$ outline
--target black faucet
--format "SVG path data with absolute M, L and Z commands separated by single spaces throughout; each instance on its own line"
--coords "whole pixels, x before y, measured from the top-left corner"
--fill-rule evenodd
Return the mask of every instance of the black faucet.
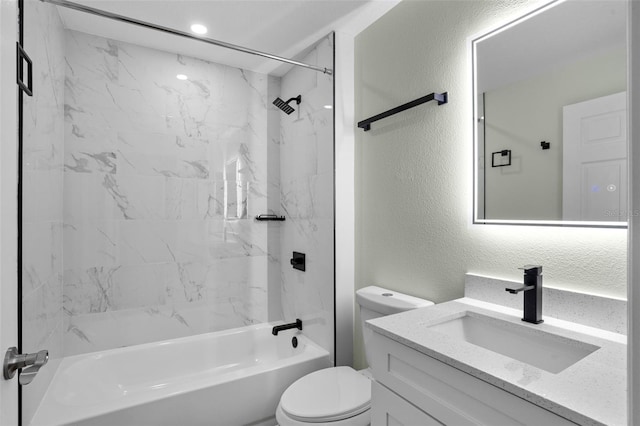
M 302 321 L 299 319 L 295 319 L 297 320 L 293 323 L 292 323 L 276 326 L 273 327 L 272 332 L 273 335 L 277 336 L 280 331 L 296 328 L 300 330 L 302 330 Z
M 524 269 L 524 286 L 517 288 L 506 288 L 505 290 L 512 294 L 516 294 L 524 290 L 524 316 L 521 320 L 535 324 L 539 324 L 543 322 L 542 315 L 542 266 L 538 265 L 525 265 L 524 267 L 518 269 Z

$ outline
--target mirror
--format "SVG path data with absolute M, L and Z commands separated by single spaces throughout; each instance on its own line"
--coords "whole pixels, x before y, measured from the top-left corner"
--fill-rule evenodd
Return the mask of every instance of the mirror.
M 625 227 L 627 220 L 627 110 L 626 106 L 627 60 L 626 31 L 628 2 L 620 0 L 605 1 L 556 1 L 522 18 L 472 40 L 474 99 L 474 223 L 497 223 Z

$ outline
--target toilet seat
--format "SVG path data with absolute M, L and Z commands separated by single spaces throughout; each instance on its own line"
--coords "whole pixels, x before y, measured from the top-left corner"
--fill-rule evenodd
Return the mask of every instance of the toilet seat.
M 318 423 L 334 422 L 356 416 L 370 409 L 371 399 L 371 383 L 369 379 L 350 367 L 333 367 L 311 373 L 294 382 L 282 395 L 279 408 L 290 418 L 299 422 Z

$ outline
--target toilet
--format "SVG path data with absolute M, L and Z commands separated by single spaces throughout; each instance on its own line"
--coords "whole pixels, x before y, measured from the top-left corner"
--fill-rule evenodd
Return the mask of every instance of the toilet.
M 357 371 L 350 367 L 341 366 L 319 370 L 302 377 L 289 386 L 282 395 L 276 411 L 276 418 L 279 426 L 300 426 L 324 424 L 334 426 L 366 426 L 370 424 L 371 388 L 371 374 L 369 369 Z M 356 300 L 360 307 L 360 314 L 364 340 L 365 354 L 369 361 L 369 342 L 372 331 L 365 327 L 364 322 L 370 319 L 433 305 L 433 302 L 374 286 L 369 286 L 356 291 Z

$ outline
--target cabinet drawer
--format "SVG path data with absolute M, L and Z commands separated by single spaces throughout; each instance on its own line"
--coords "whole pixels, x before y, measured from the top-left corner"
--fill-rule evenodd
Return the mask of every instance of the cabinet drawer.
M 413 426 L 417 425 L 426 426 L 442 426 L 442 424 L 434 419 L 430 416 L 378 383 L 372 381 L 372 388 L 371 426 Z
M 371 344 L 371 366 L 375 380 L 393 391 L 443 424 L 460 426 L 483 425 L 491 426 L 506 425 L 512 426 L 521 425 L 538 426 L 542 424 L 562 426 L 576 425 L 568 420 L 459 370 L 377 333 L 373 333 Z

